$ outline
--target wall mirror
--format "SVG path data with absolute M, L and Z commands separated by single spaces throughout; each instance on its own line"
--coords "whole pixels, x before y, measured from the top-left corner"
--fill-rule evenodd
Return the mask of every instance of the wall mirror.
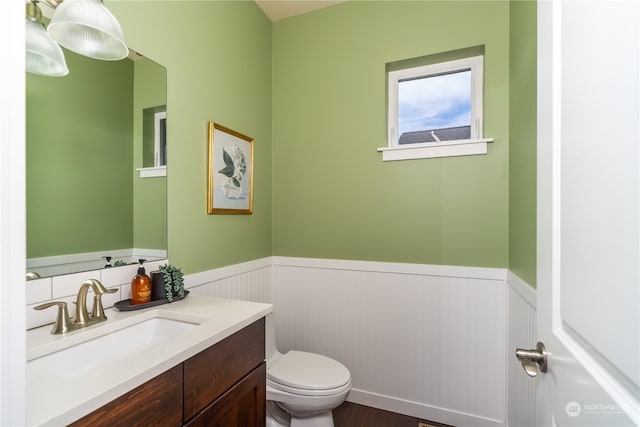
M 166 68 L 132 50 L 129 57 L 120 61 L 101 61 L 88 58 L 63 50 L 70 73 L 64 77 L 47 77 L 26 73 L 27 253 L 27 273 L 35 272 L 41 277 L 77 272 L 136 262 L 138 258 L 153 260 L 167 258 L 166 186 Z

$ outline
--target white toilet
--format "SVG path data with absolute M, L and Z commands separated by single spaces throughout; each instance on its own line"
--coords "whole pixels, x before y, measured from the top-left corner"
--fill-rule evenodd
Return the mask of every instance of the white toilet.
M 273 315 L 269 313 L 266 317 L 266 332 L 267 386 L 266 394 L 267 404 L 267 427 L 334 427 L 332 410 L 343 403 L 351 387 L 350 372 L 345 366 L 333 359 L 317 354 L 292 350 L 283 355 L 276 349 Z

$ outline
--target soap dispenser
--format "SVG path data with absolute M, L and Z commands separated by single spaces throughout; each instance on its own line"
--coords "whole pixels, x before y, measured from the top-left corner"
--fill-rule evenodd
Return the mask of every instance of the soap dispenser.
M 134 305 L 151 302 L 152 283 L 150 277 L 145 272 L 143 264 L 146 260 L 144 259 L 139 259 L 139 266 L 137 274 L 132 280 L 131 285 L 131 304 Z

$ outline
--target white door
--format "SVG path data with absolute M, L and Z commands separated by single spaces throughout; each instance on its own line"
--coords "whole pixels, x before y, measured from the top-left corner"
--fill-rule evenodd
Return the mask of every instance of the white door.
M 537 376 L 536 425 L 598 426 L 640 425 L 640 125 L 640 2 L 633 0 L 606 0 L 584 1 L 539 0 L 538 8 L 538 336 L 548 352 L 548 371 Z

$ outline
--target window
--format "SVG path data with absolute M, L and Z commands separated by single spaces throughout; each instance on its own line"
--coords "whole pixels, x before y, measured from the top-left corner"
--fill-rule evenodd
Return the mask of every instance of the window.
M 427 65 L 401 69 L 388 72 L 388 146 L 378 150 L 383 152 L 383 161 L 479 154 L 486 154 L 486 143 L 493 139 L 483 139 L 483 120 L 482 116 L 483 94 L 483 55 L 470 57 Z

